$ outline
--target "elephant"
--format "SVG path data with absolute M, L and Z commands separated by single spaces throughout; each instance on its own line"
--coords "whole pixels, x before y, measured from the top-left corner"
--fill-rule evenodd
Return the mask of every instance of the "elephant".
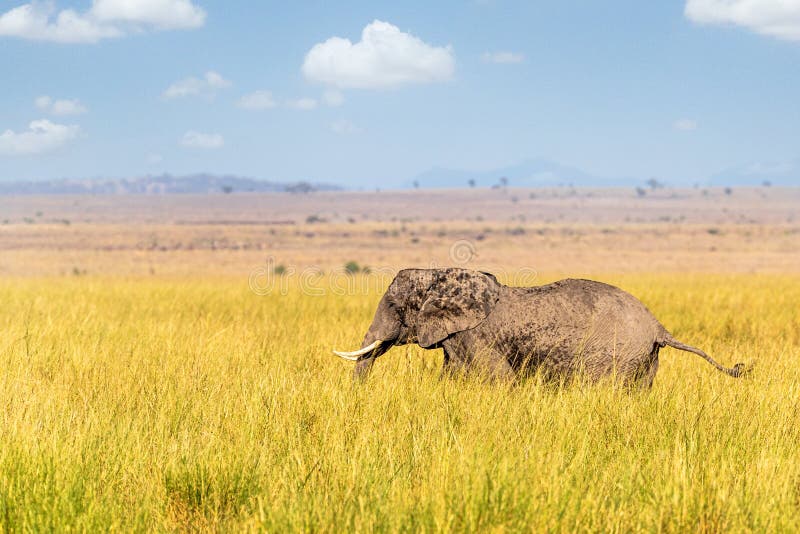
M 650 389 L 658 367 L 660 349 L 667 346 L 699 355 L 720 371 L 732 377 L 741 377 L 748 369 L 740 363 L 731 368 L 724 367 L 701 350 L 676 340 L 636 297 L 614 286 L 585 279 L 566 279 L 542 286 L 514 287 L 503 285 L 491 273 L 459 268 L 404 269 L 397 274 L 382 297 L 359 350 L 333 353 L 356 363 L 353 376 L 357 381 L 366 378 L 376 360 L 393 346 L 415 343 L 426 349 L 442 348 L 444 353 L 442 376 L 478 371 L 491 380 L 515 381 L 517 377 L 536 372 L 550 380 L 566 380 L 585 375 L 593 383 L 607 376 L 628 385 Z

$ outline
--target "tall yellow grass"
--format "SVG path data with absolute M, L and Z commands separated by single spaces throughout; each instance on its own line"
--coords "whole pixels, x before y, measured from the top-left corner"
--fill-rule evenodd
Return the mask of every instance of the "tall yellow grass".
M 394 349 L 379 361 L 366 385 L 352 386 L 349 365 L 329 355 L 331 347 L 357 346 L 381 294 L 308 297 L 295 287 L 286 295 L 257 296 L 238 278 L 164 280 L 81 277 L 0 281 L 0 530 L 144 530 L 467 531 L 797 531 L 800 522 L 800 278 L 788 276 L 628 275 L 608 279 L 639 296 L 678 338 L 703 348 L 725 364 L 751 360 L 756 366 L 752 378 L 735 380 L 720 374 L 696 356 L 668 349 L 662 351 L 661 367 L 650 393 L 631 393 L 609 386 L 550 387 L 531 379 L 511 388 L 468 380 L 438 380 L 441 353 L 412 347 Z

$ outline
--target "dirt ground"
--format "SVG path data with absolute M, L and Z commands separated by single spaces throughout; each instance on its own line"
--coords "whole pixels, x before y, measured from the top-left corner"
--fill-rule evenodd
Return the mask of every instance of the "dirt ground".
M 643 197 L 629 189 L 574 190 L 562 189 L 457 190 L 428 190 L 393 192 L 338 192 L 305 194 L 235 194 L 225 195 L 0 197 L 0 276 L 106 275 L 167 276 L 218 275 L 247 276 L 256 269 L 279 266 L 298 272 L 311 268 L 327 271 L 340 269 L 349 261 L 375 269 L 413 266 L 452 265 L 493 270 L 524 270 L 582 276 L 600 273 L 655 272 L 753 273 L 758 272 L 797 273 L 800 266 L 800 188 L 698 189 L 648 191 Z

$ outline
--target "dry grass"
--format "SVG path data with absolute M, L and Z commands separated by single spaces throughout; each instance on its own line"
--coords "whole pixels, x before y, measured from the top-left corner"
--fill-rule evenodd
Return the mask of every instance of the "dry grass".
M 795 421 L 800 403 L 800 314 L 800 280 L 794 276 L 692 275 L 623 275 L 606 278 L 637 294 L 681 338 L 704 347 L 726 363 L 751 359 L 757 365 L 754 377 L 738 381 L 723 376 L 694 356 L 667 349 L 653 390 L 648 394 L 629 394 L 609 386 L 554 388 L 530 380 L 515 388 L 437 379 L 442 354 L 413 347 L 392 349 L 363 388 L 351 386 L 348 366 L 329 355 L 330 346 L 350 347 L 358 342 L 380 294 L 307 296 L 294 287 L 287 295 L 255 296 L 241 279 L 205 277 L 183 281 L 92 277 L 6 280 L 0 283 L 0 368 L 0 528 L 15 530 L 185 530 L 419 530 L 792 531 L 800 527 L 800 431 Z

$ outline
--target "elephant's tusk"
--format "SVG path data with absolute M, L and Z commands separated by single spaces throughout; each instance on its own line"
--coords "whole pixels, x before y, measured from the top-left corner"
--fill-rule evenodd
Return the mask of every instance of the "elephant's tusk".
M 359 361 L 363 355 L 368 353 L 379 347 L 382 343 L 382 340 L 377 340 L 368 346 L 354 351 L 349 352 L 345 352 L 333 350 L 333 353 L 349 361 Z

